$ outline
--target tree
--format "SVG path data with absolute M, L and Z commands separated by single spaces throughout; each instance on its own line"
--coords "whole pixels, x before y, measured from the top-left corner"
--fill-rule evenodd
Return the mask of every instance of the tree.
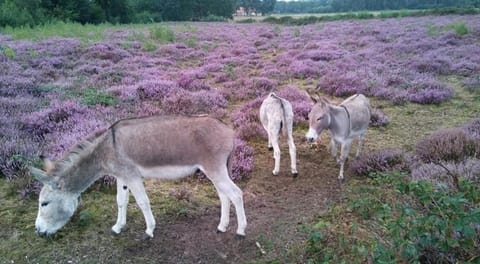
M 276 0 L 262 0 L 264 1 L 260 1 L 260 10 L 263 16 L 264 15 L 270 13 L 273 11 L 276 3 Z

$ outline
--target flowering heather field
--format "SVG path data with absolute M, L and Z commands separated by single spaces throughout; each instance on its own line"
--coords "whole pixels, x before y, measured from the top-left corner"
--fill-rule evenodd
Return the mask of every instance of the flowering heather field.
M 438 77 L 444 75 L 459 75 L 474 90 L 478 82 L 480 69 L 480 16 L 445 16 L 378 20 L 333 22 L 296 27 L 285 27 L 258 23 L 250 24 L 217 23 L 167 24 L 130 28 L 115 28 L 104 32 L 103 40 L 89 41 L 88 37 L 78 38 L 51 37 L 39 40 L 14 39 L 12 35 L 0 34 L 0 145 L 0 171 L 8 180 L 26 174 L 26 164 L 32 162 L 41 154 L 57 160 L 73 145 L 93 131 L 106 127 L 117 119 L 156 114 L 201 114 L 206 113 L 232 123 L 238 132 L 238 143 L 235 179 L 247 176 L 253 165 L 253 151 L 244 141 L 264 134 L 256 119 L 260 99 L 272 90 L 293 102 L 297 123 L 304 123 L 311 104 L 303 91 L 314 90 L 333 96 L 347 96 L 358 92 L 397 104 L 408 102 L 423 104 L 437 104 L 453 98 L 453 89 Z M 389 119 L 378 112 L 376 122 L 385 123 Z M 458 25 L 468 29 L 467 33 L 455 30 Z

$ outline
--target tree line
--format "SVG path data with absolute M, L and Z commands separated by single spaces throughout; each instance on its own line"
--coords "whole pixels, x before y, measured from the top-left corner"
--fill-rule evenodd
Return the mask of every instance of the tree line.
M 246 10 L 267 13 L 273 10 L 276 0 L 0 0 L 0 27 L 10 26 L 14 27 L 23 26 L 32 26 L 45 23 L 59 21 L 65 21 L 96 24 L 105 22 L 114 23 L 139 23 L 169 21 L 196 21 L 208 19 L 219 20 L 230 18 L 239 6 L 243 6 Z
M 426 9 L 452 7 L 480 7 L 480 0 L 398 0 L 394 1 L 388 0 L 312 0 L 308 1 L 277 1 L 275 6 L 274 13 L 317 13 L 338 12 L 361 11 L 393 10 L 404 9 Z

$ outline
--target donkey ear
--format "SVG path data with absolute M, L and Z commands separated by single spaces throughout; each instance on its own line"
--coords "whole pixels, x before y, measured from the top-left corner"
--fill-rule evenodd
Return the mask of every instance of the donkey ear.
M 316 103 L 320 102 L 321 99 L 320 98 L 317 94 L 308 93 L 309 96 L 314 103 Z
M 43 171 L 34 167 L 31 167 L 29 168 L 32 176 L 36 179 L 44 184 L 49 185 L 53 187 L 57 187 L 57 183 L 54 178 L 54 177 L 49 176 Z
M 48 174 L 54 169 L 55 165 L 55 163 L 47 158 L 44 158 L 43 160 L 44 164 L 43 166 L 43 170 Z

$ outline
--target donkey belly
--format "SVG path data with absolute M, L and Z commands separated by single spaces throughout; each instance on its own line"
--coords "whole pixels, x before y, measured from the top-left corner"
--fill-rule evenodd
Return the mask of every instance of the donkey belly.
M 177 165 L 173 166 L 164 166 L 148 167 L 138 166 L 139 171 L 142 176 L 146 178 L 169 179 L 176 179 L 185 177 L 194 174 L 198 169 L 202 170 L 202 166 L 198 165 L 189 166 L 183 165 L 184 166 Z

